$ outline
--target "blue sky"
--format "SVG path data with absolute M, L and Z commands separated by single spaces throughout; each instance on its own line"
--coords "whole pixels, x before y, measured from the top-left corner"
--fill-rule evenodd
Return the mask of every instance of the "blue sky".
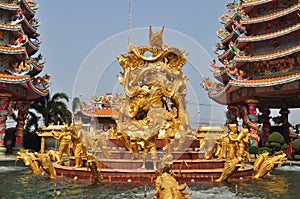
M 115 58 L 126 51 L 128 31 L 128 21 L 129 1 L 131 5 L 131 41 L 136 45 L 147 45 L 148 34 L 147 30 L 150 25 L 157 31 L 160 26 L 165 26 L 164 42 L 184 50 L 190 53 L 188 57 L 189 63 L 184 68 L 185 75 L 190 78 L 188 88 L 188 98 L 190 102 L 188 106 L 192 126 L 202 121 L 209 121 L 221 124 L 225 121 L 224 112 L 226 107 L 215 104 L 207 97 L 207 93 L 200 87 L 201 75 L 206 76 L 212 75 L 208 67 L 209 61 L 217 58 L 211 49 L 219 40 L 216 35 L 216 30 L 223 26 L 218 20 L 219 15 L 226 12 L 226 1 L 222 0 L 154 0 L 150 1 L 136 0 L 111 0 L 107 1 L 99 0 L 38 0 L 40 7 L 37 11 L 36 17 L 40 20 L 41 24 L 38 30 L 43 41 L 40 51 L 47 59 L 43 73 L 49 73 L 52 77 L 51 94 L 58 92 L 65 92 L 72 98 L 82 94 L 82 98 L 90 98 L 94 95 L 98 96 L 110 91 L 119 92 L 122 87 L 118 86 L 116 75 L 122 70 Z M 82 77 L 79 82 L 84 81 L 83 90 L 74 93 L 77 77 Z M 292 123 L 297 123 L 297 117 L 291 117 Z M 93 65 L 91 70 L 85 69 Z M 279 115 L 276 110 L 274 115 Z M 109 57 L 105 57 L 109 51 Z M 94 75 L 94 79 L 89 77 Z
M 118 0 L 103 1 L 99 0 L 90 0 L 86 1 L 76 0 L 52 0 L 50 1 L 38 1 L 40 7 L 37 11 L 37 17 L 41 23 L 39 30 L 43 42 L 40 50 L 47 59 L 47 63 L 44 71 L 52 75 L 52 91 L 56 92 L 61 90 L 71 94 L 71 88 L 73 85 L 73 78 L 76 76 L 77 70 L 86 57 L 90 52 L 94 48 L 100 43 L 113 35 L 123 32 L 128 30 L 128 12 L 129 2 L 131 2 L 132 8 L 132 16 L 131 25 L 132 29 L 147 27 L 151 25 L 154 27 L 160 27 L 164 25 L 166 28 L 181 32 L 192 38 L 204 47 L 213 56 L 211 49 L 214 44 L 218 39 L 215 33 L 216 29 L 221 25 L 216 18 L 225 10 L 225 2 L 218 0 L 198 0 L 180 1 L 168 0 L 160 1 L 156 0 L 152 1 L 146 1 L 138 0 L 134 1 Z M 145 39 L 149 36 L 145 34 Z
M 156 0 L 150 1 L 134 0 L 130 1 L 122 0 L 112 0 L 108 1 L 94 0 L 83 1 L 77 0 L 54 0 L 40 1 L 36 17 L 40 20 L 41 24 L 38 30 L 41 34 L 42 42 L 40 51 L 47 59 L 43 73 L 47 73 L 51 75 L 52 84 L 50 89 L 52 94 L 56 92 L 65 92 L 71 97 L 78 97 L 89 98 L 94 95 L 100 95 L 113 90 L 119 92 L 119 88 L 106 88 L 107 85 L 115 85 L 117 81 L 116 76 L 122 70 L 115 59 L 115 57 L 126 51 L 126 45 L 120 46 L 120 51 L 116 50 L 114 46 L 119 46 L 112 41 L 118 43 L 127 42 L 128 30 L 129 26 L 128 23 L 129 1 L 131 4 L 131 32 L 130 37 L 133 43 L 137 45 L 147 45 L 148 34 L 147 30 L 150 25 L 158 32 L 158 27 L 165 26 L 164 40 L 175 35 L 181 34 L 190 40 L 182 45 L 187 52 L 190 52 L 188 42 L 191 41 L 199 45 L 207 56 L 203 59 L 194 52 L 192 56 L 200 63 L 192 63 L 197 68 L 191 69 L 187 69 L 187 76 L 191 76 L 189 83 L 192 88 L 192 97 L 189 108 L 193 110 L 190 114 L 191 123 L 210 120 L 221 123 L 224 121 L 224 108 L 218 105 L 206 106 L 212 103 L 208 98 L 205 91 L 200 86 L 201 80 L 201 76 L 193 76 L 196 70 L 206 74 L 210 74 L 208 67 L 210 59 L 215 57 L 212 51 L 212 47 L 218 40 L 216 34 L 216 30 L 222 26 L 217 19 L 219 15 L 226 11 L 225 1 L 217 0 L 190 0 L 186 1 L 166 0 L 162 1 Z M 103 58 L 98 51 L 107 51 L 104 49 L 110 49 L 113 53 L 115 50 L 115 56 L 110 55 L 111 64 L 105 63 L 105 74 L 98 82 L 90 81 L 89 75 L 98 74 L 101 69 L 94 68 L 88 72 L 82 66 L 89 62 L 89 56 L 94 53 L 98 58 L 91 61 L 101 66 Z M 76 77 L 84 75 L 85 84 L 84 90 L 74 94 L 73 89 Z M 182 39 L 176 37 L 167 44 L 173 45 L 180 48 Z M 144 37 L 145 41 L 137 44 L 133 41 L 140 37 Z M 133 31 L 141 29 L 146 31 L 137 34 Z M 83 93 L 92 88 L 94 89 L 94 93 Z M 213 118 L 213 111 L 217 112 L 219 116 Z M 107 46 L 102 44 L 109 41 Z M 119 41 L 124 37 L 123 41 Z

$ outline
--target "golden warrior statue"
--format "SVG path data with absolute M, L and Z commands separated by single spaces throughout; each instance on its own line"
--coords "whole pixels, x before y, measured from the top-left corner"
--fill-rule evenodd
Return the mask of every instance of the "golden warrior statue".
M 59 160 L 56 162 L 60 164 L 62 163 L 62 157 L 65 152 L 69 158 L 71 155 L 71 151 L 70 153 L 72 141 L 72 135 L 70 131 L 69 127 L 65 127 L 60 130 L 63 131 L 59 134 L 55 133 L 57 132 L 52 132 L 54 138 L 59 140 Z

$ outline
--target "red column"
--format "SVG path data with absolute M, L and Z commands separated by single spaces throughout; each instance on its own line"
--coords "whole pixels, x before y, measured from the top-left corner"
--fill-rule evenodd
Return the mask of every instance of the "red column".
M 8 104 L 8 100 L 6 99 L 0 99 L 0 147 L 3 146 L 4 146 L 4 140 L 3 140 L 4 138 L 6 126 L 6 122 L 8 114 L 8 109 L 7 111 Z
M 27 117 L 29 105 L 28 103 L 20 102 L 19 101 L 17 105 L 18 113 L 16 129 L 16 146 L 17 146 L 21 147 L 23 142 L 22 143 L 23 139 L 24 131 L 25 121 Z
M 258 100 L 254 99 L 250 99 L 246 100 L 246 102 L 248 105 L 248 124 L 251 137 L 252 137 L 250 141 L 250 146 L 254 146 L 258 147 L 258 143 L 260 139 L 258 133 L 258 122 L 257 109 L 256 111 L 257 107 Z

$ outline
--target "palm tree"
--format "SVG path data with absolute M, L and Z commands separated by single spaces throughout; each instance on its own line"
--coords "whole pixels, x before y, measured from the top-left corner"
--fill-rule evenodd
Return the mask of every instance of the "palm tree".
M 43 100 L 39 101 L 32 102 L 30 105 L 30 109 L 34 110 L 30 112 L 30 116 L 36 121 L 37 116 L 34 112 L 41 114 L 44 119 L 44 123 L 47 127 L 50 123 L 58 124 L 59 123 L 66 123 L 71 124 L 72 122 L 72 113 L 68 110 L 68 106 L 66 105 L 65 101 L 68 102 L 69 98 L 67 94 L 62 92 L 58 92 L 53 95 L 51 99 L 49 94 Z M 35 125 L 35 129 L 37 127 L 35 122 L 34 121 L 32 122 L 28 121 L 28 124 L 33 125 Z

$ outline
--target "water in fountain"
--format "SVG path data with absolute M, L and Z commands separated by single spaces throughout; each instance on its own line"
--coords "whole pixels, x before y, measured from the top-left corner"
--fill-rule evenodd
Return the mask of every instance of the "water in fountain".
M 88 198 L 99 199 L 103 198 L 120 199 L 118 198 L 127 199 L 133 198 L 140 199 L 144 199 L 146 194 L 146 198 L 149 199 L 153 197 L 154 191 L 154 187 L 146 186 L 148 187 L 126 184 L 128 185 L 121 185 L 105 184 L 95 185 L 85 182 L 72 181 L 61 178 L 54 180 L 49 180 L 47 176 L 35 175 L 25 167 L 0 167 L 0 181 L 2 186 L 0 190 L 0 198 L 27 198 L 25 199 L 61 198 L 75 199 L 81 198 L 90 199 Z M 269 198 L 279 198 L 283 199 L 300 198 L 300 194 L 298 190 L 298 180 L 300 177 L 300 167 L 296 166 L 286 166 L 275 169 L 272 175 L 256 181 L 242 181 L 233 183 L 227 182 L 222 183 L 208 182 L 194 186 L 190 186 L 187 191 L 191 191 L 192 193 L 191 199 L 203 199 L 224 198 L 224 199 L 237 197 L 236 194 L 236 184 L 238 191 L 238 198 L 246 199 Z

